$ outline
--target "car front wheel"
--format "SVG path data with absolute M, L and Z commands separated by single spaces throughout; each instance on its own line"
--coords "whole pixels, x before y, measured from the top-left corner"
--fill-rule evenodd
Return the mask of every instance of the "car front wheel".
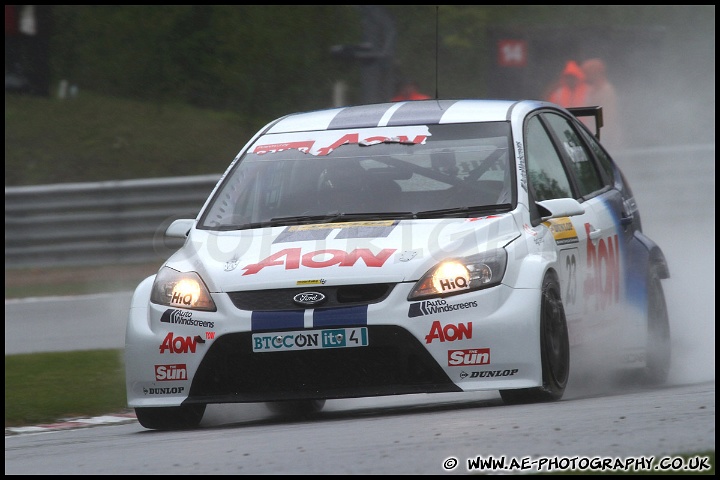
M 539 387 L 523 389 L 501 390 L 500 395 L 504 402 L 509 404 L 534 403 L 560 400 L 564 394 L 569 376 L 570 352 L 566 318 L 561 298 L 559 282 L 554 275 L 550 274 L 544 278 L 541 294 L 540 329 L 540 343 L 543 386 Z
M 135 408 L 136 417 L 142 426 L 149 429 L 164 430 L 174 430 L 194 428 L 198 426 L 204 414 L 206 407 L 204 404 L 193 404 L 176 407 L 149 407 Z

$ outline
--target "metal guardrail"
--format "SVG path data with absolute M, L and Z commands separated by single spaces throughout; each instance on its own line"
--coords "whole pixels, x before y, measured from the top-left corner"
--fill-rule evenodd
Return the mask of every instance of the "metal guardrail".
M 68 266 L 91 266 L 164 261 L 170 254 L 182 245 L 182 240 L 164 238 L 164 232 L 168 225 L 177 218 L 195 218 L 220 177 L 220 174 L 200 176 L 20 187 L 5 187 L 5 268 L 22 268 Z M 688 155 L 700 155 L 708 160 L 701 162 L 689 162 L 686 168 L 712 169 L 705 176 L 714 183 L 714 148 L 714 144 L 635 149 L 617 152 L 613 155 L 625 173 L 637 178 L 653 173 L 652 164 L 661 163 L 662 158 L 683 158 Z
M 164 230 L 176 218 L 195 218 L 220 177 L 219 175 L 48 185 L 5 188 L 5 268 L 20 268 L 71 266 L 91 266 L 162 261 L 183 244 L 181 240 L 164 238 Z

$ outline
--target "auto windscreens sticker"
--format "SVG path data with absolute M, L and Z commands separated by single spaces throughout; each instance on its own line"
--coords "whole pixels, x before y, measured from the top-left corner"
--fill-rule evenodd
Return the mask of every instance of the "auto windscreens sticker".
M 266 142 L 272 139 L 271 143 L 258 143 L 251 150 L 253 154 L 261 155 L 277 153 L 293 149 L 316 156 L 326 156 L 341 146 L 349 144 L 362 144 L 366 146 L 385 143 L 420 144 L 425 144 L 427 139 L 431 135 L 427 126 L 421 125 L 414 125 L 410 126 L 373 128 L 358 130 L 333 130 L 312 132 L 313 139 L 306 138 L 311 134 L 307 132 L 271 135 L 261 138 L 258 142 Z
M 279 243 L 305 241 L 314 241 L 326 239 L 334 230 L 339 230 L 334 237 L 338 239 L 363 238 L 381 238 L 388 237 L 395 227 L 398 225 L 399 221 L 395 220 L 388 221 L 379 221 L 349 222 L 307 225 L 298 225 L 287 227 L 274 239 L 273 244 Z
M 166 323 L 207 328 L 214 328 L 214 322 L 193 319 L 193 312 L 184 310 L 168 309 L 162 315 L 160 321 Z
M 576 231 L 569 217 L 559 218 L 551 219 L 543 223 L 551 232 L 557 244 L 560 245 L 575 243 L 579 242 Z
M 435 300 L 428 300 L 410 304 L 408 313 L 408 317 L 412 318 L 420 316 L 443 313 L 472 308 L 476 308 L 478 305 L 476 301 L 449 303 L 444 299 L 439 299 Z

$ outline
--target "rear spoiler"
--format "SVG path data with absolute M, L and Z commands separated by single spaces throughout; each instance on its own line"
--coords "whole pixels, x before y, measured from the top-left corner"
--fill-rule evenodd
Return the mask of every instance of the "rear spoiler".
M 588 107 L 571 107 L 566 109 L 576 117 L 586 117 L 591 116 L 595 118 L 595 125 L 596 129 L 595 136 L 600 141 L 600 129 L 604 126 L 602 108 L 601 106 L 590 106 Z

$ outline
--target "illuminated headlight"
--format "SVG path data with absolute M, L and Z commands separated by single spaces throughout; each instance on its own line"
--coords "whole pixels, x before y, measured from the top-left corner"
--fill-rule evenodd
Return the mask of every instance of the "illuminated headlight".
M 161 269 L 157 275 L 152 288 L 151 298 L 151 302 L 162 305 L 195 310 L 213 311 L 217 310 L 206 286 L 198 274 L 194 272 L 180 272 L 166 267 Z
M 507 262 L 507 253 L 501 248 L 462 258 L 449 259 L 441 262 L 427 272 L 415 285 L 407 298 L 411 301 L 425 298 L 451 295 L 493 286 L 500 283 L 504 275 Z

